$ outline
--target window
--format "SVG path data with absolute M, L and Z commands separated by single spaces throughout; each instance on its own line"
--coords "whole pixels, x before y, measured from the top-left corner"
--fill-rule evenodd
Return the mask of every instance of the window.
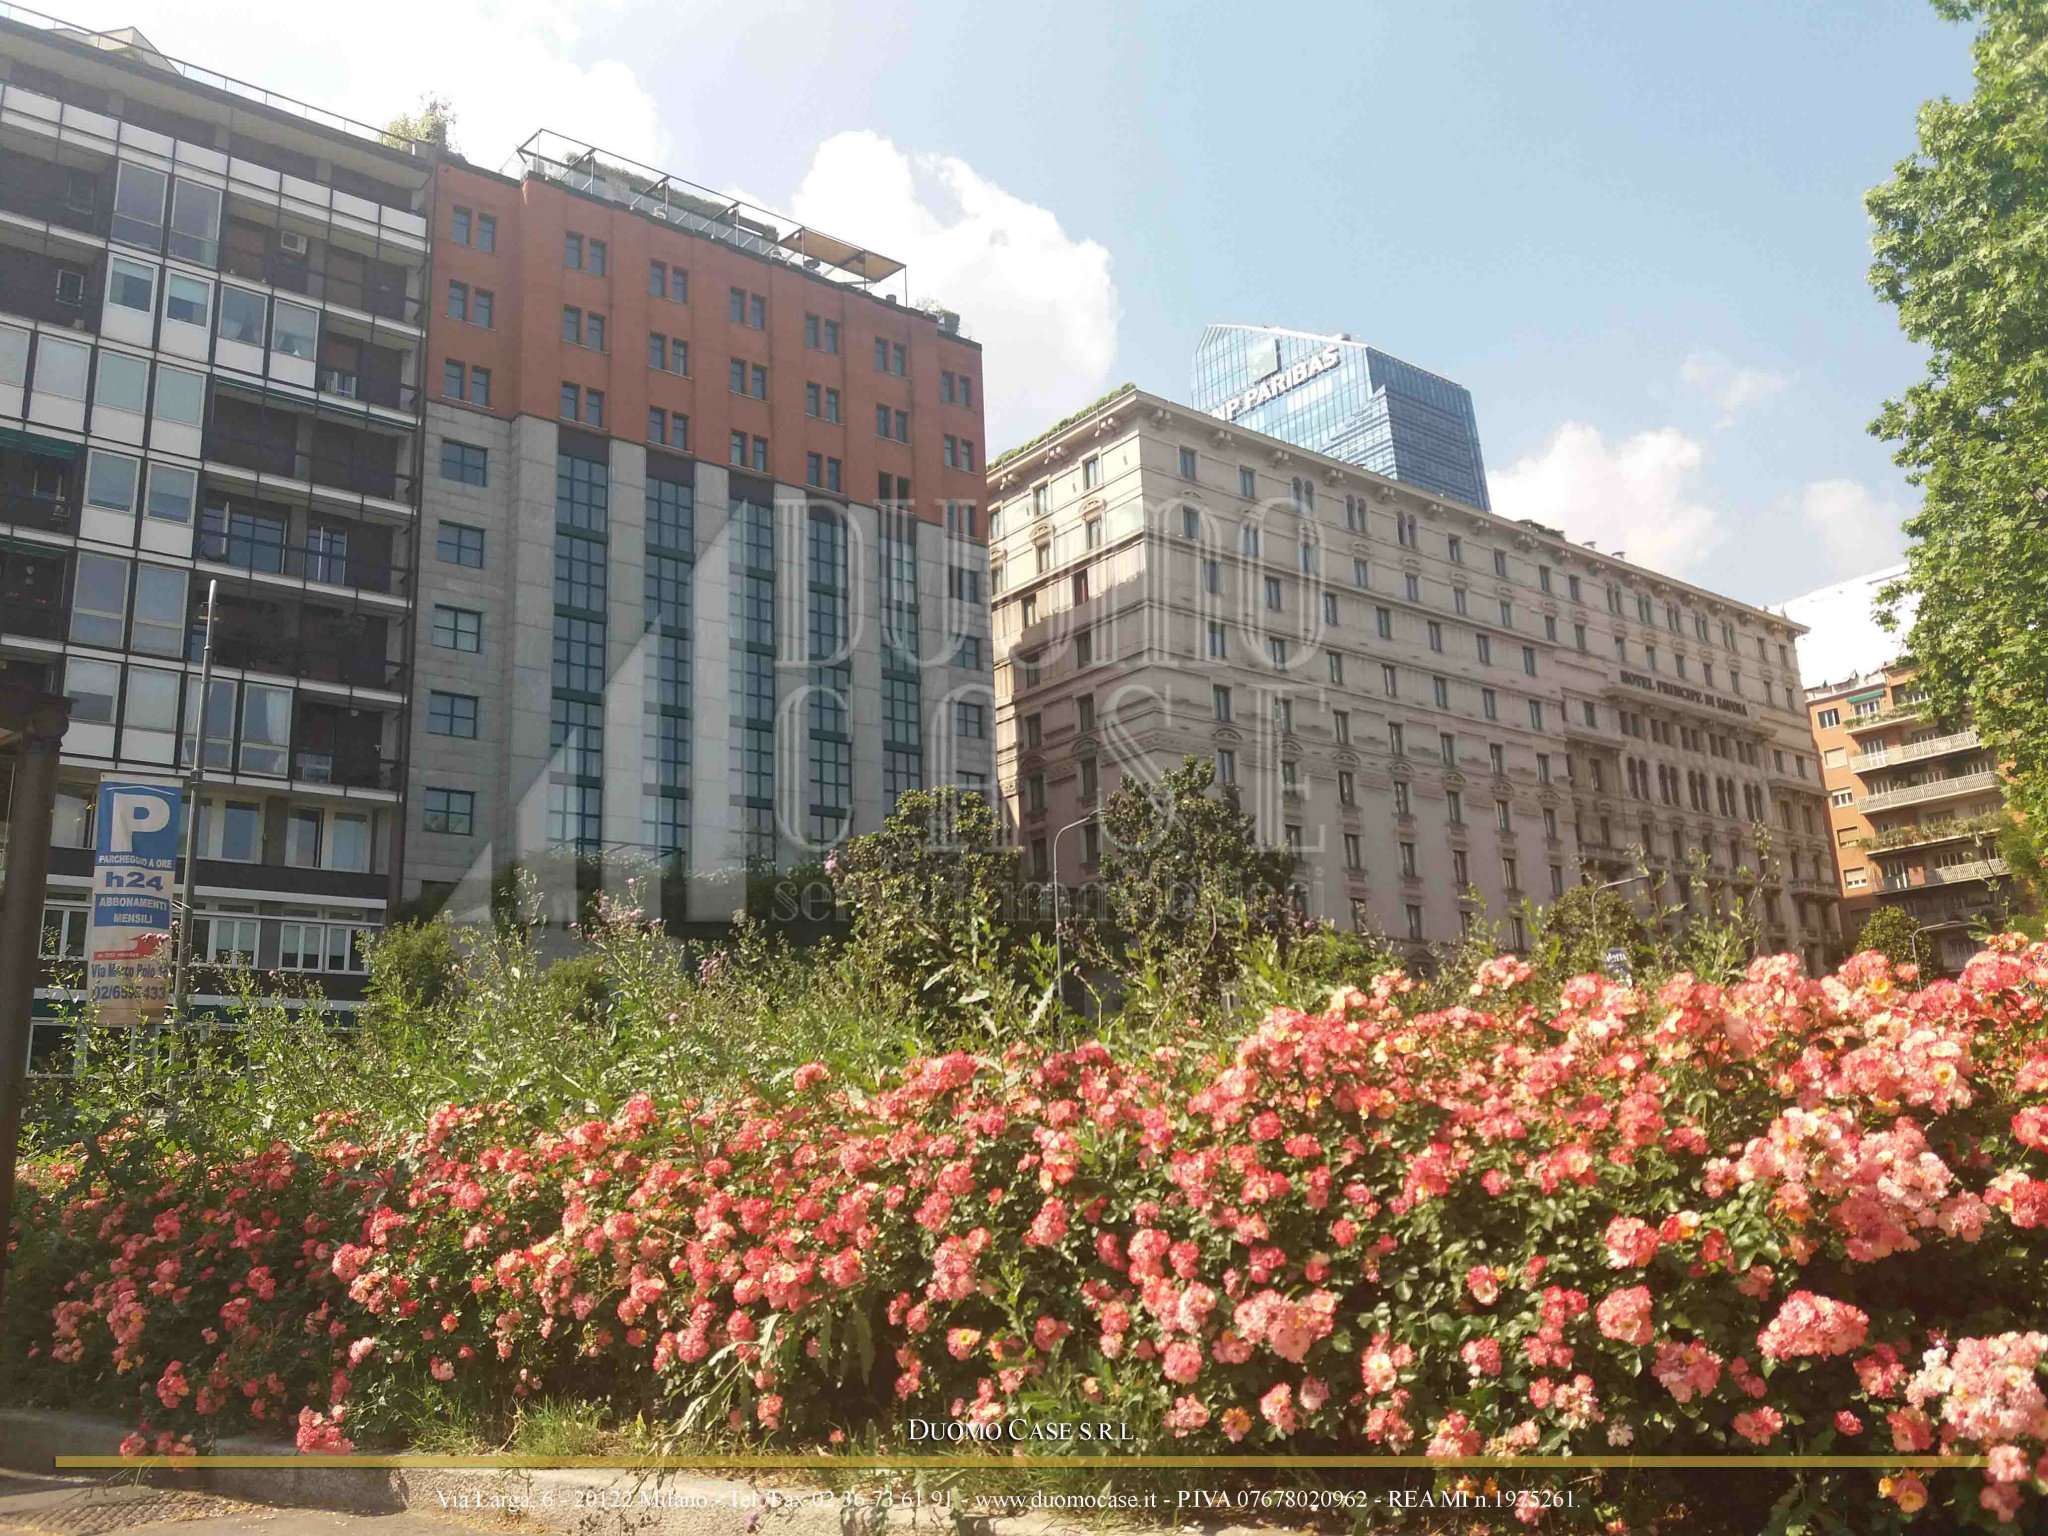
M 1341 686 L 1344 682 L 1344 657 L 1341 652 L 1331 651 L 1327 653 L 1327 660 L 1329 679 L 1332 684 Z
M 1432 677 L 1432 694 L 1435 705 L 1441 709 L 1447 709 L 1449 705 L 1449 684 L 1447 678 L 1439 675 Z
M 166 276 L 164 315 L 166 320 L 204 327 L 209 324 L 212 305 L 211 283 L 184 274 L 173 272 Z
M 491 385 L 491 374 L 489 369 L 473 365 L 470 371 L 469 401 L 473 404 L 486 407 L 490 405 Z
M 1227 655 L 1226 631 L 1222 622 L 1212 620 L 1207 622 L 1206 634 L 1207 644 L 1207 655 L 1213 659 L 1224 659 Z
M 428 729 L 430 734 L 465 739 L 475 739 L 477 735 L 478 700 L 476 696 L 434 690 L 429 693 L 428 712 Z
M 1492 721 L 1498 720 L 1498 698 L 1494 689 L 1481 689 L 1482 714 L 1485 719 Z
M 983 704 L 955 701 L 955 731 L 961 738 L 982 740 L 985 734 L 986 716 Z
M 472 245 L 472 228 L 473 210 L 456 204 L 451 210 L 450 237 L 453 243 L 466 246 Z
M 309 362 L 315 361 L 318 352 L 319 312 L 312 308 L 278 299 L 274 302 L 271 329 L 271 349 L 284 355 Z
M 1405 756 L 1405 727 L 1400 723 L 1396 722 L 1388 724 L 1388 749 L 1391 756 L 1398 758 Z
M 467 321 L 469 313 L 469 286 L 465 283 L 451 279 L 447 286 L 446 312 L 449 318 Z
M 81 644 L 118 648 L 122 645 L 127 609 L 129 562 L 108 556 L 81 552 L 77 557 L 69 639 Z
M 1391 698 L 1398 697 L 1398 675 L 1396 667 L 1391 664 L 1381 664 L 1383 691 L 1385 696 Z
M 805 344 L 810 349 L 830 354 L 837 354 L 840 350 L 840 326 L 838 321 L 823 319 L 817 315 L 807 314 L 805 318 Z
M 1462 826 L 1464 822 L 1461 791 L 1453 789 L 1446 791 L 1446 815 L 1448 823 L 1453 826 Z
M 1407 926 L 1407 936 L 1412 941 L 1421 941 L 1424 935 L 1422 907 L 1414 904 L 1409 904 L 1405 907 Z
M 1350 770 L 1339 770 L 1337 776 L 1339 802 L 1346 807 L 1356 805 L 1355 776 Z
M 878 337 L 875 342 L 875 371 L 901 376 L 907 372 L 907 354 L 903 344 L 890 342 Z
M 266 305 L 262 294 L 223 285 L 220 298 L 218 333 L 222 340 L 257 347 L 263 346 L 266 320 Z
M 161 520 L 186 524 L 191 522 L 196 499 L 197 473 L 192 469 L 161 463 L 151 463 L 145 509 L 147 516 Z
M 1198 478 L 1198 455 L 1195 449 L 1188 447 L 1181 447 L 1178 451 L 1178 467 L 1181 477 L 1192 480 Z
M 178 658 L 184 654 L 186 637 L 186 605 L 190 578 L 184 569 L 143 563 L 137 567 L 130 647 L 137 651 Z
M 132 309 L 148 316 L 154 312 L 157 269 L 118 256 L 110 257 L 107 284 L 107 302 L 111 305 Z
M 149 367 L 145 360 L 102 347 L 99 351 L 94 399 L 96 407 L 140 415 L 146 404 Z
M 158 251 L 163 245 L 163 218 L 168 179 L 163 172 L 129 161 L 118 162 L 113 212 L 110 233 L 113 240 Z
M 485 448 L 445 438 L 442 443 L 440 472 L 442 478 L 460 483 L 481 487 L 487 485 L 487 467 L 488 453 Z
M 1352 739 L 1351 732 L 1351 719 L 1348 711 L 1336 710 L 1333 713 L 1333 727 L 1336 741 L 1340 745 L 1349 745 Z
M 1216 768 L 1216 780 L 1219 784 L 1231 785 L 1237 782 L 1235 753 L 1233 749 L 1219 748 L 1215 754 Z
M 85 485 L 85 500 L 88 505 L 122 513 L 133 512 L 141 462 L 133 457 L 93 449 L 89 455 Z
M 291 737 L 292 691 L 288 688 L 261 686 L 251 683 L 242 688 L 241 737 L 237 759 L 239 771 L 281 776 L 286 771 Z
M 436 648 L 476 654 L 481 651 L 481 612 L 436 603 L 433 610 L 432 625 L 432 641 Z
M 467 389 L 467 372 L 465 363 L 452 359 L 444 360 L 444 374 L 442 392 L 445 397 L 456 400 L 466 399 Z
M 484 531 L 476 527 L 445 521 L 439 522 L 437 530 L 437 557 L 444 562 L 471 568 L 482 568 L 484 561 Z
M 1815 723 L 1821 728 L 1835 728 L 1840 726 L 1840 708 L 1829 708 L 1819 712 Z
M 1461 537 L 1450 534 L 1447 538 L 1447 556 L 1452 564 L 1463 564 L 1463 550 Z
M 1344 833 L 1345 862 L 1348 869 L 1355 870 L 1362 868 L 1362 843 L 1360 835 L 1356 833 Z
M 495 249 L 496 220 L 494 215 L 480 213 L 477 217 L 475 248 L 486 253 L 493 253 Z

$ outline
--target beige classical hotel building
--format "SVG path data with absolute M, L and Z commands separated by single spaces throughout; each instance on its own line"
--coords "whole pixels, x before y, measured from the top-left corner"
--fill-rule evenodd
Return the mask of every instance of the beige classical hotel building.
M 1542 905 L 1580 881 L 1620 881 L 1643 854 L 1654 877 L 1630 888 L 1662 905 L 1751 891 L 1761 900 L 1766 942 L 1821 964 L 1840 936 L 1827 810 L 1793 654 L 1799 625 L 1568 541 L 1557 531 L 1466 507 L 1135 389 L 1123 389 L 990 467 L 988 482 L 999 783 L 1029 870 L 1071 885 L 1092 878 L 1102 847 L 1090 813 L 1127 773 L 1152 777 L 1191 754 L 1211 757 L 1269 839 L 1299 851 L 1301 896 L 1312 913 L 1418 943 L 1455 939 L 1482 907 L 1520 943 L 1522 898 Z M 1708 890 L 1691 877 L 1694 850 L 1706 856 Z

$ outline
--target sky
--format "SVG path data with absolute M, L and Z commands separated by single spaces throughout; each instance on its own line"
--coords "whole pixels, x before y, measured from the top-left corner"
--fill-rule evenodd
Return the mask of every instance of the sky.
M 1770 604 L 1896 562 L 1914 493 L 1865 425 L 1923 362 L 1870 291 L 1863 193 L 1911 151 L 1919 102 L 1970 91 L 1968 34 L 1916 0 L 1723 0 L 1710 5 L 1456 0 L 1258 5 L 1052 0 L 1016 5 L 670 0 L 353 0 L 341 6 L 277 6 L 273 0 L 42 0 L 89 27 L 140 26 L 162 50 L 379 124 L 433 92 L 453 99 L 458 147 L 493 168 L 534 128 L 549 127 L 763 204 L 907 262 L 910 297 L 955 308 L 982 346 L 991 455 L 1124 381 L 1182 400 L 1202 325 L 1228 319 L 1352 333 L 1472 390 L 1496 511 L 1560 526 L 1571 536 L 1733 596 Z

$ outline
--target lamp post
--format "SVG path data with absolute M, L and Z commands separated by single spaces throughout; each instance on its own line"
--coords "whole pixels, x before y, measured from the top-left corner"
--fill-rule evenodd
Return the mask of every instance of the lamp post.
M 1598 895 L 1648 879 L 1646 871 L 1595 886 L 1593 892 L 1595 946 L 1602 951 L 1602 964 L 1604 968 L 1606 951 L 1603 914 L 1598 902 Z
M 1051 866 L 1056 974 L 1056 984 L 1063 1000 L 1064 990 L 1064 957 L 1060 923 L 1059 840 L 1067 833 L 1096 819 L 1099 811 L 1091 810 L 1082 816 L 1057 829 L 1051 837 Z
M 178 924 L 178 940 L 175 953 L 171 1001 L 171 1016 L 183 1023 L 194 916 L 199 817 L 199 795 L 204 776 L 204 757 L 207 745 L 206 731 L 213 655 L 213 635 L 218 579 L 209 581 L 205 610 L 205 627 L 192 763 L 185 789 L 185 838 L 182 901 L 183 915 Z

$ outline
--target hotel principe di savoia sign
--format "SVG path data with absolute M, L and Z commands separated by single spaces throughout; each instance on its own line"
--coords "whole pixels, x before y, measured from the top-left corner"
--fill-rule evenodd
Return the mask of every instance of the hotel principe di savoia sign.
M 1224 401 L 1214 414 L 1226 421 L 1231 421 L 1244 412 L 1273 399 L 1336 367 L 1341 360 L 1340 349 L 1333 345 L 1311 356 L 1270 374 L 1247 390 Z

